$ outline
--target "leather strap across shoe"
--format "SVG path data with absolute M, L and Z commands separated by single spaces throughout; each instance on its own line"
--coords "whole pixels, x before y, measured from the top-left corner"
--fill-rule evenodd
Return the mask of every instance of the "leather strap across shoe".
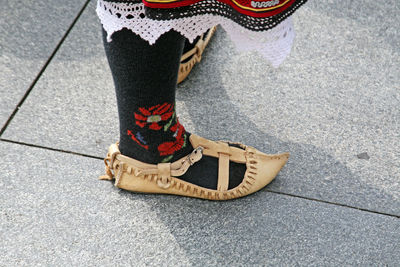
M 216 26 L 214 26 L 205 34 L 202 35 L 197 42 L 193 48 L 182 55 L 181 59 L 181 63 L 179 68 L 178 77 L 178 84 L 185 80 L 193 68 L 195 64 L 199 63 L 201 61 L 202 55 L 211 38 L 215 32 L 216 30 Z
M 213 200 L 225 200 L 237 198 L 245 196 L 255 192 L 261 189 L 271 182 L 288 160 L 289 153 L 271 155 L 265 154 L 252 147 L 243 145 L 238 143 L 229 143 L 220 141 L 216 142 L 192 134 L 189 139 L 192 145 L 195 149 L 192 153 L 172 163 L 147 164 L 120 154 L 117 143 L 110 146 L 105 162 L 105 168 L 106 174 L 99 178 L 107 181 L 115 178 L 115 186 L 124 189 L 136 192 L 170 194 Z M 192 165 L 201 160 L 203 155 L 214 157 L 218 158 L 219 164 L 217 189 L 214 190 L 198 186 L 179 179 Z M 229 180 L 229 161 L 245 164 L 247 168 L 242 181 L 237 187 L 228 190 Z

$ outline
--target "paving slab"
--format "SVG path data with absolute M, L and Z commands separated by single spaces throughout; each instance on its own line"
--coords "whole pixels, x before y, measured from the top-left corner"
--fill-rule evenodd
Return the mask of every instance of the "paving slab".
M 23 125 L 17 126 L 19 119 L 14 120 L 2 137 L 23 140 L 16 136 L 21 129 L 31 136 L 24 140 L 30 143 L 40 144 L 70 150 L 80 147 L 80 151 L 90 154 L 102 155 L 107 144 L 115 142 L 118 134 L 117 111 L 112 79 L 105 56 L 101 38 L 101 26 L 95 14 L 95 1 L 92 1 L 86 9 L 45 72 L 18 113 L 16 117 L 27 119 L 25 112 L 33 108 L 32 112 L 37 114 L 43 113 L 31 122 L 24 122 Z M 112 136 L 104 141 L 104 136 Z M 21 127 L 18 131 L 14 126 Z M 87 137 L 82 138 L 85 132 Z
M 67 1 L 61 0 L 48 1 L 44 0 L 26 0 L 24 1 L 2 1 L 0 13 L 0 113 L 0 126 L 5 123 L 41 69 L 56 47 L 58 43 L 73 21 L 86 1 L 84 0 L 71 0 Z
M 277 69 L 272 68 L 255 53 L 238 54 L 222 29 L 218 30 L 201 63 L 196 67 L 189 79 L 179 86 L 177 106 L 181 121 L 189 131 L 213 139 L 225 139 L 243 142 L 268 153 L 290 151 L 292 155 L 287 165 L 268 190 L 303 196 L 391 214 L 400 215 L 400 123 L 399 68 L 398 33 L 395 28 L 398 15 L 396 1 L 388 1 L 377 6 L 372 0 L 358 7 L 360 18 L 352 14 L 347 3 L 323 2 L 311 2 L 297 12 L 296 20 L 297 38 L 292 54 L 284 64 Z M 118 138 L 117 113 L 112 81 L 102 47 L 99 26 L 92 3 L 86 10 L 52 62 L 3 136 L 8 139 L 103 157 L 107 146 Z
M 171 196 L 137 194 L 117 189 L 110 182 L 97 180 L 102 164 L 101 160 L 0 141 L 1 160 L 0 197 L 0 265 L 15 266 L 49 265 L 96 266 L 119 266 L 124 265 L 147 266 L 198 266 L 299 265 L 303 266 L 372 265 L 397 266 L 400 261 L 400 220 L 397 218 L 268 192 L 264 190 L 241 200 L 222 202 L 215 202 Z

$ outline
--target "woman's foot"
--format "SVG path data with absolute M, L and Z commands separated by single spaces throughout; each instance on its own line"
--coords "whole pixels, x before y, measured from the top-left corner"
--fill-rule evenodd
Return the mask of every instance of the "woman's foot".
M 255 192 L 263 188 L 273 180 L 284 165 L 289 157 L 288 153 L 273 155 L 266 155 L 253 148 L 238 144 L 231 144 L 223 142 L 215 142 L 192 134 L 189 138 L 190 146 L 195 148 L 191 153 L 171 163 L 148 164 L 125 156 L 121 154 L 117 144 L 110 146 L 109 151 L 105 160 L 106 166 L 106 175 L 99 178 L 110 180 L 115 179 L 115 185 L 120 188 L 136 192 L 170 194 L 214 200 L 226 200 L 245 196 Z M 217 161 L 217 166 L 211 165 L 200 167 L 203 168 L 216 168 L 217 171 L 216 186 L 211 188 L 200 186 L 192 182 L 187 177 L 200 174 L 194 168 L 203 162 L 206 157 Z M 240 184 L 231 187 L 231 172 L 236 170 L 231 169 L 231 164 L 238 164 L 244 167 L 245 171 L 242 175 Z M 206 174 L 203 179 L 210 179 Z
M 145 163 L 153 164 L 173 162 L 190 154 L 195 148 L 190 141 L 191 134 L 187 132 L 182 124 L 180 123 L 176 114 L 174 103 L 166 102 L 152 106 L 146 106 L 138 107 L 132 115 L 135 119 L 131 125 L 121 137 L 119 147 L 121 154 Z M 194 165 L 184 174 L 180 176 L 180 179 L 196 185 L 210 189 L 216 189 L 218 181 L 218 167 L 219 163 L 218 158 L 212 157 L 206 155 Z M 246 168 L 245 164 L 231 162 L 229 168 L 229 189 L 234 188 L 242 182 Z

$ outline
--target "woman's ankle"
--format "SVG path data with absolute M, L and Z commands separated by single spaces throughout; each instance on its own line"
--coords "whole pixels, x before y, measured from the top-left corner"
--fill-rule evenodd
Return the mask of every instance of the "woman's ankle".
M 189 139 L 190 134 L 185 129 L 178 119 L 175 110 L 175 104 L 166 102 L 165 103 L 148 106 L 138 106 L 130 116 L 133 120 L 128 119 L 124 120 L 123 126 L 120 133 L 120 145 L 121 153 L 125 155 L 147 163 L 153 164 L 174 161 L 190 153 L 193 149 L 190 144 Z

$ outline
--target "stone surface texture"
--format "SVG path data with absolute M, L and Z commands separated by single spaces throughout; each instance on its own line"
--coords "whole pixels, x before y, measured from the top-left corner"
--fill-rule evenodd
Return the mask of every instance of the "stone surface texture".
M 83 6 L 85 2 L 84 0 L 52 0 L 51 2 L 43 0 L 35 1 L 2 1 L 0 12 L 0 107 L 0 125 L 4 124 L 39 73 L 63 36 Z
M 3 175 L 0 181 L 0 239 L 0 265 L 30 266 L 34 265 L 113 266 L 131 265 L 140 266 L 243 266 L 266 265 L 394 265 L 399 262 L 400 219 L 338 206 L 271 193 L 265 190 L 243 199 L 221 203 L 173 196 L 158 196 L 125 192 L 117 189 L 110 182 L 97 180 L 102 161 L 80 156 L 19 145 L 0 142 Z M 20 158 L 20 163 L 15 167 L 15 158 Z
M 130 193 L 116 188 L 110 182 L 97 180 L 104 167 L 101 157 L 105 156 L 108 145 L 118 140 L 118 117 L 112 79 L 101 40 L 101 27 L 95 13 L 95 1 L 91 1 L 74 26 L 70 27 L 85 2 L 81 0 L 30 1 L 3 1 L 0 13 L 0 124 L 12 120 L 0 138 L 1 173 L 0 184 L 0 266 L 70 265 L 75 266 L 298 266 L 400 266 L 400 35 L 397 28 L 400 20 L 400 6 L 397 0 L 380 1 L 310 1 L 295 14 L 296 41 L 290 56 L 279 68 L 274 69 L 255 53 L 238 54 L 223 29 L 219 28 L 199 64 L 177 91 L 177 108 L 180 120 L 189 131 L 211 139 L 239 141 L 269 153 L 289 151 L 292 157 L 274 182 L 259 192 L 244 199 L 219 203 L 188 198 Z M 68 35 L 14 117 L 11 114 L 62 38 Z
M 348 4 L 328 2 L 321 3 L 311 2 L 298 11 L 296 17 L 297 38 L 292 54 L 281 67 L 274 69 L 255 54 L 237 54 L 221 28 L 217 33 L 202 61 L 189 78 L 178 89 L 178 115 L 188 130 L 208 138 L 239 141 L 269 153 L 288 150 L 292 156 L 286 168 L 268 189 L 388 213 L 400 215 L 400 98 L 399 52 L 395 45 L 399 41 L 394 28 L 398 13 L 392 13 L 395 3 L 376 6 L 370 1 L 358 9 L 364 20 L 350 12 Z M 102 47 L 100 27 L 92 3 L 86 10 L 15 118 L 3 136 L 8 139 L 97 156 L 104 156 L 107 146 L 118 139 L 118 122 L 112 80 Z M 374 23 L 388 12 L 394 16 L 387 16 L 382 24 Z M 366 160 L 356 157 L 362 153 L 368 153 L 370 159 Z M 347 10 L 341 15 L 336 11 L 329 15 L 326 10 Z M 376 9 L 371 15 L 369 9 Z

